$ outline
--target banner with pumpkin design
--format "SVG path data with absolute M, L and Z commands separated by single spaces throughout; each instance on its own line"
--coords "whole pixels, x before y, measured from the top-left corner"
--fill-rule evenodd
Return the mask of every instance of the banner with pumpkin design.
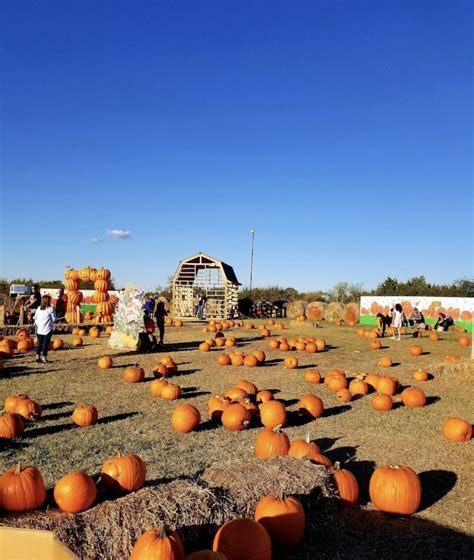
M 402 305 L 406 317 L 409 318 L 415 306 L 422 313 L 427 324 L 434 324 L 440 312 L 451 316 L 456 326 L 463 327 L 468 331 L 472 333 L 472 324 L 474 305 L 474 298 L 447 297 L 395 296 L 362 296 L 360 303 L 360 324 L 375 325 L 376 319 L 376 315 L 379 313 L 387 314 L 398 302 Z

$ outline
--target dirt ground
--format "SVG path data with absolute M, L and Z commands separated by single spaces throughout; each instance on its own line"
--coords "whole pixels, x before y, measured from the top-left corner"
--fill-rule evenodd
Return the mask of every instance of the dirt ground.
M 238 328 L 226 332 L 227 336 L 236 336 L 244 353 L 263 348 L 267 357 L 266 365 L 258 368 L 218 366 L 215 358 L 224 350 L 215 348 L 206 354 L 197 350 L 199 343 L 210 336 L 202 332 L 202 325 L 185 324 L 183 328 L 167 328 L 163 352 L 172 356 L 178 364 L 179 372 L 169 380 L 181 386 L 183 392 L 180 401 L 166 401 L 151 395 L 152 367 L 160 360 L 162 353 L 138 354 L 108 349 L 106 335 L 94 340 L 86 335 L 84 347 L 71 347 L 71 335 L 63 336 L 67 348 L 49 353 L 49 364 L 36 364 L 32 352 L 9 359 L 0 377 L 0 399 L 12 394 L 26 393 L 43 407 L 42 421 L 27 427 L 23 438 L 4 444 L 0 452 L 0 472 L 19 463 L 38 466 L 49 488 L 64 474 L 80 469 L 96 476 L 104 461 L 118 451 L 138 453 L 146 463 L 148 484 L 194 476 L 211 465 L 230 459 L 247 459 L 253 456 L 255 440 L 261 428 L 259 422 L 243 432 L 231 432 L 207 421 L 207 401 L 212 394 L 222 394 L 242 378 L 255 383 L 259 389 L 271 389 L 289 410 L 289 425 L 284 428 L 291 441 L 309 434 L 333 462 L 339 461 L 357 476 L 361 490 L 362 509 L 344 511 L 342 524 L 320 524 L 326 538 L 336 526 L 340 532 L 346 528 L 354 545 L 352 549 L 334 534 L 332 544 L 324 546 L 311 535 L 305 549 L 317 552 L 282 556 L 289 558 L 345 558 L 371 556 L 359 543 L 367 540 L 367 526 L 381 545 L 373 547 L 379 558 L 406 557 L 424 558 L 426 551 L 418 543 L 430 541 L 430 557 L 446 557 L 446 552 L 437 546 L 437 539 L 445 543 L 452 540 L 451 550 L 459 557 L 468 558 L 473 536 L 473 444 L 450 442 L 443 438 L 441 431 L 445 418 L 456 416 L 472 421 L 474 367 L 470 359 L 470 348 L 458 347 L 459 333 L 443 333 L 439 342 L 405 336 L 399 341 L 384 337 L 382 350 L 370 350 L 370 339 L 357 336 L 357 329 L 323 324 L 318 329 L 306 324 L 280 332 L 272 331 L 273 336 L 316 336 L 326 340 L 329 348 L 319 353 L 291 352 L 300 360 L 298 369 L 288 370 L 283 367 L 284 352 L 269 349 L 268 340 L 260 337 L 258 331 Z M 416 385 L 424 390 L 428 399 L 427 406 L 409 410 L 398 403 L 392 411 L 379 413 L 372 410 L 369 395 L 341 405 L 323 384 L 309 385 L 304 381 L 304 370 L 314 366 L 325 376 L 330 369 L 339 368 L 352 375 L 356 372 L 391 374 L 398 377 L 403 386 Z M 410 519 L 396 520 L 381 518 L 368 501 L 368 481 L 375 465 L 400 464 L 409 466 L 421 476 L 424 497 L 420 511 Z M 171 412 L 181 403 L 194 404 L 201 412 L 203 423 L 199 430 L 186 434 L 176 434 L 170 423 Z M 305 424 L 298 418 L 296 402 L 309 392 L 318 395 L 325 403 L 325 415 Z M 77 404 L 94 404 L 99 412 L 99 423 L 86 428 L 77 428 L 71 421 L 71 413 Z M 122 381 L 123 368 L 136 362 L 146 370 L 146 382 L 130 385 Z M 377 533 L 382 526 L 396 534 L 411 535 L 405 547 L 383 547 L 384 537 Z M 455 372 L 439 366 L 445 354 L 459 354 L 463 359 Z M 411 375 L 416 368 L 426 369 L 433 377 L 427 382 L 414 382 Z M 114 366 L 111 370 L 98 370 L 97 359 L 106 354 L 113 356 Z M 382 355 L 390 356 L 395 364 L 389 369 L 378 367 L 378 361 Z M 419 357 L 410 356 L 409 349 L 412 344 L 420 344 L 425 352 Z M 378 521 L 373 525 L 367 516 Z

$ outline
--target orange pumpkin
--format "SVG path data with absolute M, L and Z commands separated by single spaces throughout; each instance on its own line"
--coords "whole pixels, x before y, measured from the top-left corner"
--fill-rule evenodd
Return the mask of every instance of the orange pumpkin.
M 107 369 L 112 368 L 113 364 L 113 359 L 109 356 L 104 356 L 100 358 L 99 357 L 97 364 L 99 369 Z
M 157 527 L 142 534 L 136 542 L 129 560 L 181 560 L 185 560 L 185 550 L 181 539 L 178 534 L 163 527 Z
M 382 348 L 382 345 L 380 341 L 379 340 L 375 340 L 370 344 L 371 349 L 376 350 L 378 350 Z
M 83 427 L 95 424 L 98 418 L 98 414 L 97 410 L 94 406 L 90 405 L 79 405 L 74 410 L 71 418 L 72 422 L 78 426 Z
M 390 367 L 392 366 L 392 362 L 391 358 L 387 356 L 383 356 L 379 361 L 379 365 L 382 367 Z
M 208 405 L 208 410 L 209 418 L 214 421 L 218 421 L 221 420 L 222 414 L 225 409 L 230 406 L 231 402 L 228 398 L 219 396 L 220 395 L 214 395 L 209 398 Z
M 217 360 L 217 364 L 221 366 L 226 366 L 231 364 L 231 359 L 229 355 L 225 353 L 218 355 L 216 362 Z
M 430 332 L 429 336 L 429 340 L 432 341 L 438 341 L 440 340 L 440 336 L 438 332 Z
M 305 371 L 305 381 L 308 383 L 320 383 L 322 378 L 320 372 L 316 369 L 309 369 Z
M 243 365 L 247 367 L 255 367 L 258 365 L 258 361 L 256 357 L 252 355 L 245 356 L 245 357 L 243 361 Z
M 210 351 L 211 346 L 209 343 L 205 342 L 204 342 L 199 345 L 199 350 L 203 352 L 207 352 Z
M 336 462 L 332 471 L 331 472 L 340 497 L 345 504 L 352 505 L 357 504 L 359 497 L 359 486 L 356 478 L 348 469 L 341 469 L 339 462 Z
M 130 366 L 126 367 L 123 374 L 123 378 L 125 382 L 129 384 L 141 382 L 144 380 L 145 376 L 144 369 L 137 366 Z
M 305 439 L 299 439 L 294 441 L 289 448 L 288 455 L 294 457 L 309 459 L 314 455 L 322 453 L 316 443 L 310 441 L 310 436 L 308 432 Z
M 324 415 L 324 407 L 323 403 L 321 399 L 315 395 L 310 394 L 302 397 L 298 403 L 297 406 L 301 415 L 306 416 L 310 418 L 318 418 Z
M 296 547 L 303 537 L 305 529 L 305 513 L 301 502 L 296 498 L 291 496 L 287 497 L 281 491 L 277 496 L 269 495 L 265 496 L 258 501 L 255 513 L 255 520 L 261 524 L 267 531 L 273 543 L 276 545 L 287 548 L 292 548 Z
M 459 346 L 464 347 L 470 346 L 471 342 L 469 338 L 465 336 L 463 336 L 459 338 L 458 342 Z
M 175 410 L 172 415 L 171 422 L 176 431 L 183 433 L 186 433 L 195 430 L 199 424 L 201 420 L 201 416 L 199 410 L 193 406 L 187 404 L 183 404 L 178 406 Z
M 285 426 L 287 423 L 287 414 L 286 409 L 283 403 L 277 400 L 272 399 L 260 405 L 260 419 L 262 423 L 265 427 L 272 428 L 279 426 Z
M 404 405 L 411 408 L 422 407 L 426 404 L 426 397 L 424 393 L 421 389 L 414 387 L 409 387 L 404 390 L 401 394 L 401 399 Z
M 420 479 L 409 467 L 403 466 L 391 466 L 385 465 L 377 468 L 372 475 L 369 484 L 369 492 L 370 498 L 375 507 L 383 512 L 401 515 L 411 515 L 417 511 L 421 502 L 422 492 L 422 488 Z
M 443 425 L 443 435 L 448 439 L 454 441 L 469 441 L 472 437 L 472 425 L 464 419 L 453 417 L 448 419 L 447 419 Z
M 24 512 L 34 510 L 40 508 L 46 500 L 46 491 L 43 479 L 38 469 L 31 466 L 21 466 L 19 465 L 6 471 L 0 478 L 0 503 L 2 510 L 10 512 Z
M 250 423 L 251 419 L 251 415 L 249 411 L 242 405 L 238 403 L 234 403 L 225 408 L 221 416 L 222 423 L 225 428 L 231 431 L 241 431 L 246 428 L 247 428 Z
M 418 369 L 413 372 L 413 379 L 417 381 L 427 381 L 429 377 L 429 375 L 426 371 L 421 369 Z
M 274 399 L 273 394 L 271 391 L 267 390 L 262 390 L 257 393 L 256 398 L 256 402 L 260 402 L 263 403 Z
M 369 386 L 363 379 L 357 378 L 351 381 L 349 385 L 349 390 L 352 395 L 364 395 L 368 394 L 369 390 Z
M 54 488 L 54 499 L 59 508 L 63 511 L 71 513 L 77 513 L 87 510 L 95 501 L 97 494 L 96 486 L 92 478 L 82 471 L 77 471 L 69 474 L 61 478 L 56 484 Z
M 41 406 L 37 403 L 25 395 L 19 395 L 17 398 L 16 404 L 13 411 L 12 409 L 11 411 L 20 415 L 26 420 L 33 422 L 36 422 L 40 418 L 42 413 Z M 6 407 L 5 409 L 6 412 L 10 412 Z
M 396 389 L 397 389 L 397 385 L 395 381 L 392 377 L 384 376 L 380 376 L 377 383 L 377 390 L 379 393 L 391 396 L 395 395 Z
M 23 433 L 25 428 L 23 418 L 19 414 L 13 413 L 6 413 L 0 416 L 0 438 L 11 439 L 20 437 Z
M 336 397 L 339 402 L 348 402 L 351 400 L 353 392 L 352 394 L 350 390 L 351 389 L 341 389 L 336 393 Z
M 172 384 L 168 383 L 162 388 L 161 393 L 161 398 L 165 399 L 166 400 L 174 400 L 178 399 L 181 395 L 181 388 L 177 385 Z
M 255 356 L 258 362 L 258 365 L 260 365 L 264 363 L 266 359 L 266 357 L 265 353 L 261 350 L 257 350 L 252 353 L 253 356 Z
M 410 354 L 413 356 L 421 356 L 423 353 L 422 347 L 418 345 L 414 345 L 410 347 Z
M 138 490 L 143 486 L 146 478 L 146 466 L 139 456 L 134 454 L 120 455 L 106 460 L 101 471 L 101 480 L 106 487 L 114 491 L 127 492 Z
M 265 458 L 277 456 L 286 456 L 290 447 L 290 442 L 288 436 L 277 427 L 275 428 L 265 428 L 262 430 L 257 438 L 255 445 L 255 456 L 259 458 Z
M 391 396 L 387 394 L 379 394 L 372 397 L 371 404 L 373 409 L 379 411 L 386 411 L 392 409 L 393 403 Z
M 298 359 L 294 356 L 286 356 L 284 360 L 284 367 L 288 369 L 294 369 L 298 367 Z
M 238 518 L 227 522 L 218 529 L 213 542 L 213 550 L 224 554 L 228 560 L 271 560 L 272 556 L 272 552 L 271 539 L 263 525 L 252 519 L 244 518 Z
M 151 382 L 150 386 L 150 390 L 153 395 L 161 397 L 162 392 L 165 386 L 167 386 L 169 383 L 166 379 L 162 378 L 160 379 L 156 379 Z
M 236 383 L 236 388 L 240 388 L 242 389 L 249 395 L 255 396 L 258 392 L 256 385 L 246 380 L 239 380 L 237 384 Z

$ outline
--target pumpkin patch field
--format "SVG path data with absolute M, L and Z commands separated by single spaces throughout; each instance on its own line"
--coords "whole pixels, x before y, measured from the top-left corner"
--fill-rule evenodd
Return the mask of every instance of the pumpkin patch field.
M 106 332 L 81 335 L 82 345 L 74 335 L 62 335 L 44 364 L 35 363 L 33 350 L 6 352 L 0 372 L 0 395 L 5 411 L 0 423 L 0 522 L 6 526 L 51 529 L 80 559 L 165 558 L 289 559 L 350 558 L 471 558 L 474 550 L 472 412 L 474 369 L 470 348 L 457 332 L 442 333 L 440 337 L 376 338 L 369 331 L 326 323 L 318 329 L 283 320 L 284 326 L 277 331 L 265 321 L 255 321 L 217 332 L 203 332 L 203 324 L 185 323 L 181 328 L 167 328 L 163 350 L 147 354 L 110 349 Z M 171 551 L 167 556 L 146 556 L 147 547 L 161 547 L 164 541 Z M 150 529 L 166 524 L 166 531 Z

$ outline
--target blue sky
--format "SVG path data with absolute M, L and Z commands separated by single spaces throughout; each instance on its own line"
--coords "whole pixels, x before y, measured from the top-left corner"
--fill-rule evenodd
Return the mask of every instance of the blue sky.
M 402 279 L 421 274 L 436 283 L 472 275 L 472 10 L 469 2 L 281 2 L 236 0 L 228 2 L 71 2 L 1 2 L 0 11 L 2 44 L 1 155 L 2 207 L 0 276 L 61 278 L 65 265 L 110 267 L 119 286 L 130 280 L 147 290 L 165 282 L 180 260 L 201 250 L 233 265 L 241 283 L 249 283 L 251 227 L 256 227 L 254 285 L 287 284 L 303 290 L 328 289 L 338 281 L 361 282 L 369 289 L 389 275 Z M 131 232 L 126 239 L 106 234 L 110 229 Z

